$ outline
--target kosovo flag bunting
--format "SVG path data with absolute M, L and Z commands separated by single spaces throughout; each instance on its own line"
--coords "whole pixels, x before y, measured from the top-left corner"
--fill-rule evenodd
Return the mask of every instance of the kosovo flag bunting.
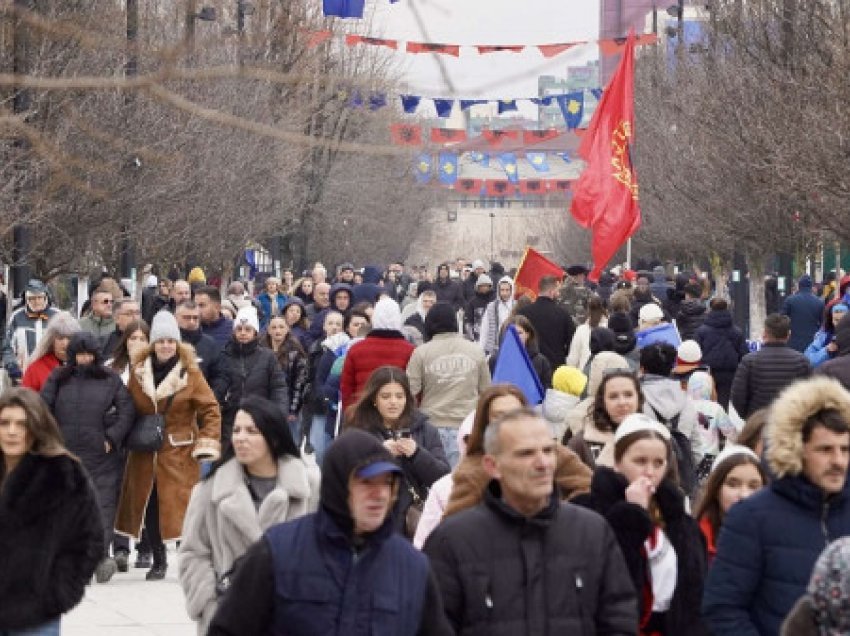
M 579 91 L 556 97 L 557 101 L 565 120 L 567 126 L 571 131 L 580 125 L 583 116 L 584 104 L 584 98 L 583 91 Z
M 502 153 L 500 156 L 500 161 L 509 181 L 514 184 L 518 183 L 519 175 L 516 157 L 514 153 Z
M 544 129 L 542 130 L 523 130 L 523 143 L 526 145 L 531 145 L 553 139 L 559 137 L 562 132 L 556 129 Z
M 498 100 L 498 113 L 501 114 L 512 111 L 518 111 L 517 102 L 514 98 L 510 100 Z
M 462 110 L 468 110 L 471 106 L 487 104 L 490 102 L 488 100 L 476 99 L 469 99 L 467 100 L 460 100 L 460 106 Z
M 601 99 L 603 93 L 603 89 L 599 88 L 595 88 L 590 90 L 591 94 L 598 100 L 602 100 Z
M 454 99 L 441 99 L 435 98 L 433 101 L 439 117 L 444 118 L 449 117 L 451 113 L 454 102 Z
M 372 111 L 376 111 L 386 106 L 387 104 L 386 93 L 371 93 L 368 99 L 369 105 L 369 109 Z
M 406 48 L 407 52 L 416 54 L 421 53 L 437 53 L 444 54 L 456 57 L 459 57 L 460 53 L 460 45 L 414 42 L 408 42 Z
M 508 383 L 516 386 L 521 390 L 531 405 L 538 405 L 544 399 L 544 391 L 541 381 L 536 372 L 525 347 L 520 339 L 515 326 L 512 324 L 507 326 L 498 354 L 492 379 L 492 383 Z
M 323 10 L 325 16 L 332 16 L 344 18 L 363 18 L 365 0 L 323 0 Z
M 456 153 L 450 152 L 441 152 L 439 155 L 439 178 L 441 183 L 448 185 L 452 185 L 457 181 L 458 175 L 458 157 Z
M 459 179 L 454 185 L 454 190 L 465 194 L 478 195 L 481 193 L 484 183 L 482 179 Z
M 546 97 L 531 98 L 528 100 L 537 105 L 549 106 L 552 104 L 552 100 L 556 98 L 552 96 L 544 96 Z
M 430 153 L 421 153 L 417 158 L 415 164 L 415 172 L 417 181 L 421 184 L 424 184 L 429 182 L 431 178 L 432 162 L 432 157 Z
M 532 152 L 528 151 L 526 154 L 526 158 L 533 168 L 538 172 L 549 172 L 549 165 L 547 160 L 547 156 L 545 152 Z
M 405 113 L 410 114 L 414 114 L 421 100 L 421 96 L 409 95 L 401 95 L 401 99 L 403 108 Z
M 354 89 L 349 95 L 349 107 L 354 108 L 358 108 L 362 107 L 364 102 L 363 97 L 358 89 Z

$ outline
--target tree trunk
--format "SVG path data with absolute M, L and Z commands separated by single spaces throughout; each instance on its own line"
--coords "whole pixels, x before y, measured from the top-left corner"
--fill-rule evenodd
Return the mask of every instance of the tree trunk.
M 765 282 L 764 279 L 765 269 L 762 257 L 754 257 L 750 252 L 745 256 L 749 267 L 749 338 L 752 340 L 760 340 L 766 316 Z
M 730 299 L 728 284 L 729 268 L 729 263 L 719 253 L 713 252 L 710 257 L 712 279 L 715 281 L 715 292 L 714 296 L 728 300 Z

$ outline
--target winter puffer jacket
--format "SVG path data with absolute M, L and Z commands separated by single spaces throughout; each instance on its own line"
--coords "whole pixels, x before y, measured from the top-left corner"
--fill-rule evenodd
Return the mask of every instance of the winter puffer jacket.
M 749 352 L 744 336 L 740 329 L 733 324 L 731 313 L 727 310 L 713 310 L 706 315 L 703 324 L 697 328 L 694 334 L 694 339 L 699 344 L 703 354 L 702 363 L 711 368 L 712 371 L 734 371 L 743 357 Z
M 228 439 L 239 404 L 242 398 L 249 395 L 256 395 L 270 400 L 277 404 L 286 416 L 289 412 L 289 399 L 286 379 L 272 350 L 260 347 L 257 338 L 246 344 L 239 344 L 234 338 L 224 347 L 223 356 L 229 373 L 230 383 L 227 397 L 222 410 L 222 432 Z
M 811 366 L 805 356 L 782 343 L 766 342 L 759 351 L 749 354 L 743 358 L 735 374 L 732 387 L 731 400 L 739 416 L 745 419 L 753 412 L 770 404 L 781 390 L 798 379 L 809 377 L 812 372 Z
M 613 531 L 599 515 L 574 505 L 560 503 L 554 493 L 545 509 L 530 519 L 518 513 L 503 502 L 498 482 L 493 480 L 486 489 L 483 502 L 472 508 L 446 518 L 427 539 L 423 550 L 429 558 L 441 590 L 445 612 L 456 633 L 466 636 L 508 636 L 550 634 L 590 635 L 595 634 L 635 634 L 638 622 L 635 592 Z
M 684 300 L 679 306 L 678 312 L 675 316 L 677 328 L 683 341 L 693 339 L 694 335 L 699 327 L 703 324 L 706 316 L 706 307 L 698 300 Z

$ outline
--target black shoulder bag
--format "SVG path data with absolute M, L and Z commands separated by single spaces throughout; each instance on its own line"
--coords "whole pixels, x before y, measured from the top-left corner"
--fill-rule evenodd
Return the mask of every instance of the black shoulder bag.
M 131 451 L 138 452 L 156 452 L 161 449 L 164 439 L 165 417 L 174 399 L 174 393 L 168 399 L 164 410 L 160 413 L 142 415 L 137 418 L 125 442 L 126 448 Z

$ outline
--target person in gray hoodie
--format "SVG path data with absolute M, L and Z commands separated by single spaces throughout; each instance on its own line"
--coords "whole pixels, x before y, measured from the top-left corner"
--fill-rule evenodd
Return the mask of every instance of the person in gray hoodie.
M 502 325 L 510 316 L 514 307 L 514 282 L 509 276 L 502 276 L 499 281 L 495 299 L 488 303 L 481 319 L 479 343 L 487 356 L 493 354 L 498 347 L 499 333 Z

